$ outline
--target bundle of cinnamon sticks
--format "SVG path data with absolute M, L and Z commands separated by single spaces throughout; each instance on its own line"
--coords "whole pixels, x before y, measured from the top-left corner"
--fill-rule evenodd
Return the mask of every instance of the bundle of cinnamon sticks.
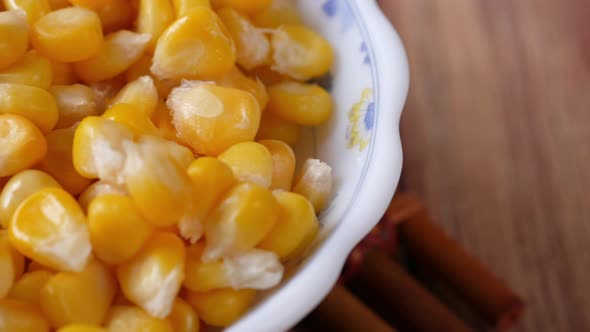
M 447 235 L 433 222 L 421 203 L 413 194 L 397 194 L 378 226 L 353 250 L 345 267 L 340 281 L 326 298 L 294 331 L 374 331 L 378 332 L 407 331 L 425 332 L 454 331 L 475 331 L 491 327 L 498 331 L 505 331 L 516 325 L 524 310 L 524 303 L 520 297 Z M 469 308 L 470 317 L 459 311 L 460 307 Z

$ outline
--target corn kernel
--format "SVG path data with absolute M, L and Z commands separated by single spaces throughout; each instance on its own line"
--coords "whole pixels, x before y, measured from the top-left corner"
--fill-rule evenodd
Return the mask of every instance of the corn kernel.
M 146 49 L 151 53 L 152 53 L 160 36 L 175 19 L 174 11 L 171 4 L 170 0 L 140 0 L 136 24 L 137 28 L 137 32 L 151 35 L 151 38 Z
M 52 83 L 54 85 L 71 85 L 79 81 L 74 72 L 72 65 L 68 63 L 63 63 L 59 62 L 51 61 L 52 71 L 52 78 L 53 76 Z
M 244 183 L 236 186 L 225 195 L 225 197 L 208 218 L 205 232 L 206 240 L 206 247 L 203 257 L 203 261 L 211 261 L 247 250 L 256 246 L 274 226 L 277 221 L 279 210 L 279 205 L 268 189 L 249 183 Z
M 52 94 L 56 101 L 59 113 L 59 116 L 56 128 L 67 128 L 84 119 L 85 117 L 99 114 L 96 103 L 94 91 L 85 85 L 77 84 L 72 85 L 54 85 L 47 90 Z
M 106 110 L 106 106 L 110 103 L 110 101 L 123 87 L 126 83 L 123 75 L 119 75 L 111 79 L 106 80 L 97 82 L 89 83 L 87 86 L 93 90 L 95 97 L 96 107 L 100 114 L 101 114 Z
M 126 75 L 125 75 L 128 82 L 134 81 L 142 76 L 149 76 L 151 77 L 156 88 L 158 94 L 160 98 L 164 99 L 167 97 L 174 87 L 180 85 L 180 81 L 175 79 L 160 79 L 151 73 L 150 68 L 152 65 L 152 57 L 146 55 L 141 58 L 127 70 Z
M 43 265 L 36 261 L 31 261 L 28 265 L 26 271 L 26 272 L 45 271 L 53 273 L 56 272 L 55 269 L 53 269 L 44 265 Z
M 88 9 L 77 7 L 68 7 L 51 12 L 41 18 L 33 25 L 31 39 L 33 46 L 40 52 L 54 61 L 65 62 L 75 62 L 88 59 L 96 55 L 102 47 L 103 41 L 103 35 L 100 19 L 96 13 Z
M 82 193 L 79 195 L 78 202 L 84 211 L 87 211 L 89 204 L 96 198 L 101 196 L 110 194 L 126 196 L 128 194 L 125 188 L 111 184 L 107 182 L 101 181 L 97 181 L 91 185 Z
M 86 189 L 90 185 L 91 180 L 79 174 L 74 167 L 72 152 L 75 128 L 70 128 L 58 129 L 51 132 L 45 136 L 47 143 L 47 153 L 44 159 L 39 163 L 38 167 L 52 176 L 69 192 L 73 195 L 77 195 Z
M 84 214 L 73 197 L 63 189 L 55 188 L 46 188 L 36 192 L 23 201 L 14 213 L 9 229 L 10 241 L 15 248 L 28 257 L 42 264 L 58 270 L 77 271 L 82 271 L 90 255 L 91 247 L 88 231 Z
M 22 57 L 23 57 L 28 47 L 28 43 L 29 39 L 28 34 L 29 27 L 24 12 L 17 10 L 0 12 L 0 70 L 1 70 L 17 62 Z
M 249 19 L 248 17 L 231 8 L 223 8 L 217 11 L 219 17 L 228 30 L 236 46 L 236 62 L 245 69 L 251 69 L 270 62 L 270 43 L 263 31 L 256 28 Z
M 108 332 L 107 330 L 98 326 L 87 325 L 77 324 L 70 324 L 68 325 L 63 327 L 56 331 L 59 332 Z
M 44 57 L 32 52 L 26 54 L 18 61 L 11 66 L 0 71 L 0 83 L 12 83 L 29 85 L 38 87 L 44 89 L 48 89 L 50 86 L 52 81 L 53 71 L 50 61 Z
M 10 176 L 31 167 L 45 156 L 47 149 L 47 143 L 41 132 L 33 123 L 20 115 L 9 114 L 0 115 L 0 145 L 3 147 L 0 151 L 0 176 Z
M 52 11 L 60 9 L 67 7 L 71 5 L 69 1 L 67 0 L 49 0 L 48 2 L 50 7 Z
M 140 112 L 148 117 L 152 116 L 156 109 L 158 101 L 158 92 L 154 84 L 154 80 L 149 76 L 142 76 L 130 82 L 124 87 L 121 90 L 114 98 L 111 102 L 111 106 L 116 104 L 123 103 L 134 105 Z
M 251 78 L 247 76 L 238 69 L 238 67 L 234 67 L 230 72 L 220 78 L 216 79 L 215 82 L 221 86 L 234 88 L 246 91 L 251 93 L 255 97 L 258 102 L 261 111 L 263 112 L 266 107 L 268 100 L 268 95 L 266 89 L 264 85 L 260 80 Z
M 300 194 L 308 199 L 312 204 L 316 213 L 322 210 L 327 204 L 331 195 L 333 185 L 332 170 L 330 166 L 316 159 L 307 159 L 304 164 L 297 180 L 296 180 L 293 188 L 293 192 Z
M 218 159 L 226 164 L 232 169 L 233 173 L 240 182 L 250 182 L 269 189 L 272 182 L 273 170 L 273 158 L 269 151 L 264 145 L 254 142 L 242 142 L 231 147 L 219 155 Z
M 68 324 L 77 323 L 96 325 L 100 325 L 104 320 L 114 297 L 116 289 L 116 282 L 110 271 L 101 263 L 92 259 L 81 272 L 60 272 L 50 278 L 42 288 L 40 294 L 40 304 L 42 310 L 54 327 L 59 328 Z
M 44 270 L 37 270 L 39 271 L 27 272 L 16 282 L 8 295 L 9 298 L 28 303 L 35 306 L 40 306 L 40 292 L 49 279 L 53 276 L 52 272 Z
M 181 86 L 174 89 L 167 100 L 167 106 L 171 110 L 174 124 L 180 139 L 191 147 L 197 154 L 215 156 L 237 143 L 253 140 L 258 129 L 260 118 L 260 109 L 257 101 L 250 93 L 237 89 L 221 87 L 209 84 L 194 82 L 186 82 Z
M 125 305 L 127 306 L 116 306 L 112 307 L 106 320 L 106 329 L 110 332 L 174 332 L 172 325 L 169 321 L 162 319 L 154 318 L 139 308 Z
M 164 318 L 170 314 L 175 299 L 181 287 L 184 278 L 185 252 L 184 242 L 174 234 L 156 231 L 137 255 L 117 268 L 117 275 L 121 288 L 128 299 L 142 308 L 155 318 Z
M 299 140 L 301 132 L 301 127 L 298 125 L 285 120 L 271 112 L 263 112 L 261 119 L 260 127 L 256 137 L 257 140 L 278 140 L 284 142 L 289 145 L 292 146 L 296 145 Z
M 158 78 L 193 78 L 202 79 L 216 77 L 227 73 L 234 65 L 236 57 L 234 44 L 229 33 L 219 18 L 212 10 L 205 7 L 197 7 L 184 16 L 178 19 L 163 32 L 156 46 L 151 70 Z
M 198 7 L 202 7 L 211 8 L 210 0 L 173 0 L 173 3 L 177 18 L 181 18 L 187 14 L 193 9 Z
M 117 103 L 113 106 L 102 115 L 103 118 L 112 120 L 116 122 L 124 125 L 136 135 L 141 135 L 145 134 L 150 135 L 158 135 L 159 132 L 146 113 L 136 105 L 124 103 Z
M 187 292 L 186 299 L 195 309 L 200 318 L 207 324 L 212 326 L 225 327 L 233 323 L 239 318 L 250 308 L 254 301 L 256 292 L 253 290 L 246 289 L 242 290 L 220 289 L 203 293 L 195 292 Z
M 144 219 L 129 197 L 118 195 L 109 194 L 100 196 L 94 199 L 88 207 L 88 225 L 94 252 L 99 259 L 109 264 L 119 264 L 129 259 L 139 251 L 151 234 L 153 228 Z
M 211 0 L 211 3 L 214 8 L 229 7 L 242 12 L 251 14 L 268 8 L 271 4 L 273 0 Z
M 259 27 L 270 28 L 276 28 L 284 24 L 301 24 L 302 21 L 295 2 L 291 0 L 273 0 L 271 6 L 251 16 L 252 21 Z
M 121 29 L 130 28 L 132 25 L 135 14 L 134 10 L 128 0 L 112 0 L 97 10 L 96 11 L 101 20 L 102 26 L 104 31 L 113 31 Z
M 11 113 L 20 115 L 30 120 L 44 133 L 48 132 L 55 127 L 58 119 L 58 112 L 56 102 L 53 96 L 48 92 L 42 89 L 36 87 L 19 84 L 4 83 L 0 83 L 0 114 Z
M 13 248 L 10 245 L 7 232 L 1 229 L 0 234 L 0 271 L 3 271 L 0 275 L 0 298 L 2 298 L 8 294 L 15 282 L 19 279 L 23 272 L 24 268 L 24 257 Z
M 71 4 L 76 6 L 88 8 L 93 10 L 97 10 L 103 7 L 111 2 L 113 0 L 68 0 Z
M 262 66 L 253 69 L 249 71 L 249 74 L 254 77 L 255 77 L 261 81 L 266 85 L 271 85 L 279 83 L 290 79 L 289 77 L 275 71 L 268 66 Z
M 217 260 L 209 262 L 202 262 L 202 256 L 204 249 L 204 243 L 199 242 L 192 245 L 187 248 L 187 258 L 185 268 L 185 278 L 183 284 L 184 287 L 192 291 L 204 292 L 216 289 L 226 288 L 230 287 L 230 282 L 226 274 L 226 270 L 222 260 Z
M 2 324 L 0 327 L 1 331 L 6 332 L 49 332 L 49 325 L 39 310 L 32 305 L 28 303 L 10 299 L 0 299 L 0 321 Z
M 271 68 L 280 73 L 291 77 L 298 80 L 306 80 L 326 74 L 331 68 L 334 56 L 330 44 L 322 37 L 315 32 L 302 25 L 294 24 L 288 24 L 278 27 L 273 33 L 271 39 L 271 46 L 273 50 L 273 64 Z
M 194 309 L 187 303 L 183 299 L 177 298 L 174 303 L 171 314 L 167 318 L 170 322 L 175 332 L 199 332 L 200 326 L 199 319 Z
M 155 136 L 146 135 L 139 137 L 138 142 L 141 144 L 145 144 L 150 146 L 154 153 L 162 156 L 166 156 L 176 163 L 180 168 L 184 170 L 188 169 L 191 164 L 195 159 L 194 153 L 188 148 L 173 141 L 171 141 Z
M 51 8 L 50 8 L 48 0 L 4 0 L 4 4 L 7 10 L 15 10 L 19 9 L 24 11 L 26 14 L 28 22 L 30 25 L 37 21 L 40 18 L 50 12 Z
M 87 82 L 95 82 L 110 79 L 122 73 L 141 57 L 151 37 L 145 34 L 140 34 L 125 30 L 121 30 L 106 36 L 102 47 L 96 55 L 89 59 L 75 63 L 74 67 L 77 74 L 81 79 Z
M 331 97 L 327 91 L 317 85 L 294 82 L 284 82 L 271 86 L 268 90 L 269 96 L 268 111 L 273 113 L 288 121 L 298 124 L 308 126 L 315 126 L 325 123 L 330 117 L 333 111 L 333 106 Z
M 166 103 L 160 100 L 157 107 L 155 112 L 152 117 L 153 122 L 158 129 L 161 137 L 168 140 L 176 142 L 180 144 L 184 144 L 177 135 L 176 130 L 172 122 L 172 117 Z
M 278 189 L 288 191 L 291 189 L 295 168 L 295 155 L 291 147 L 287 144 L 281 141 L 275 140 L 263 140 L 258 142 L 267 148 L 272 157 L 273 165 L 272 182 L 270 186 L 271 189 Z

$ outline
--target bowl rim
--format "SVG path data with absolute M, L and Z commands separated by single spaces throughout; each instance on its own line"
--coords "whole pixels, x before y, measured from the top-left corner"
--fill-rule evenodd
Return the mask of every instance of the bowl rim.
M 346 259 L 351 250 L 363 239 L 378 222 L 386 210 L 398 184 L 403 160 L 399 126 L 399 122 L 409 87 L 409 66 L 404 47 L 398 34 L 380 9 L 376 0 L 344 0 L 352 8 L 363 34 L 363 38 L 368 42 L 373 62 L 373 76 L 377 84 L 373 87 L 375 99 L 375 123 L 371 146 L 363 174 L 362 184 L 354 201 L 341 223 L 333 229 L 333 233 L 311 254 L 308 260 L 292 279 L 288 281 L 277 291 L 233 325 L 227 328 L 228 332 L 248 331 L 267 332 L 285 331 L 293 326 L 320 303 L 336 282 Z M 339 227 L 345 223 L 347 227 Z

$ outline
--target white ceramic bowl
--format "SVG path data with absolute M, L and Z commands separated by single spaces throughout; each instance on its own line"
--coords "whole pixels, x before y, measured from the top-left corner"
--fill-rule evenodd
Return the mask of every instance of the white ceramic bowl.
M 380 10 L 375 0 L 297 0 L 305 22 L 329 40 L 335 51 L 336 59 L 328 85 L 335 101 L 336 111 L 329 124 L 311 131 L 297 150 L 297 159 L 302 160 L 307 156 L 313 155 L 332 166 L 335 179 L 335 193 L 331 203 L 320 217 L 322 228 L 319 237 L 306 256 L 291 272 L 277 289 L 265 295 L 257 306 L 227 330 L 233 332 L 274 332 L 285 331 L 294 325 L 315 307 L 329 291 L 336 281 L 346 258 L 352 249 L 372 228 L 382 216 L 391 199 L 400 176 L 402 157 L 398 125 L 401 112 L 407 93 L 409 76 L 406 56 L 400 39 Z

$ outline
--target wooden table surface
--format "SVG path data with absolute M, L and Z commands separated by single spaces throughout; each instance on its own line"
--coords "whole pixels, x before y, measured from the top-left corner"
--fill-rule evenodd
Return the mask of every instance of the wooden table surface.
M 528 306 L 525 318 L 517 331 L 590 331 L 590 1 L 584 0 L 380 0 L 382 7 L 400 34 L 406 47 L 411 67 L 411 87 L 401 126 L 405 159 L 402 182 L 406 189 L 417 193 L 427 204 L 432 214 L 453 236 L 525 297 Z

